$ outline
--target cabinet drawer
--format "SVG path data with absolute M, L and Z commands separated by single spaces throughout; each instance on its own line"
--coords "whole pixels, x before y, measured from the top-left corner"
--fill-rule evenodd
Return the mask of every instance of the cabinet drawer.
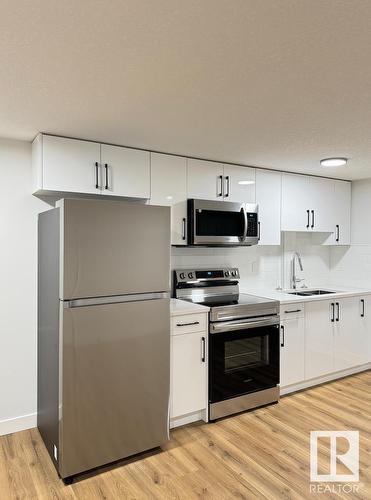
M 280 308 L 280 318 L 281 320 L 290 319 L 294 319 L 304 317 L 304 303 L 294 303 L 292 304 L 282 305 Z
M 175 335 L 193 332 L 207 331 L 207 325 L 208 313 L 199 313 L 197 314 L 192 314 L 176 316 L 171 318 L 171 334 Z

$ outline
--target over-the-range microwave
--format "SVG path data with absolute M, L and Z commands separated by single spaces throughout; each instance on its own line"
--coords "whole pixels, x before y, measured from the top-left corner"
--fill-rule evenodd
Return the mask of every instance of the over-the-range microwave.
M 259 238 L 258 205 L 249 203 L 240 203 L 194 199 L 187 199 L 188 222 L 187 241 L 187 245 L 210 246 L 248 246 L 258 244 Z

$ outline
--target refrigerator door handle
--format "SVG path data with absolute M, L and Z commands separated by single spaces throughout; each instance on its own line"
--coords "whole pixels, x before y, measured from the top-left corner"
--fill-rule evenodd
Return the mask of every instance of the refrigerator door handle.
M 145 293 L 125 295 L 112 296 L 102 297 L 86 298 L 69 300 L 63 301 L 64 308 L 70 308 L 92 306 L 110 304 L 133 302 L 145 301 L 150 300 L 167 299 L 171 296 L 169 292 L 155 292 L 151 293 Z

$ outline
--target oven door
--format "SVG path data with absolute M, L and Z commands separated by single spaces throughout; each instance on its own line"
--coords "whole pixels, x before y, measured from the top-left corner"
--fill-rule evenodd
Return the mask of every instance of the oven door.
M 210 323 L 210 332 L 209 347 L 210 351 L 209 362 L 209 396 L 210 404 L 249 393 L 274 387 L 279 384 L 279 364 L 280 360 L 279 335 L 279 326 L 277 317 L 259 318 L 245 320 L 215 323 Z
M 250 245 L 258 242 L 257 225 L 257 210 L 255 213 L 251 212 L 251 205 L 249 205 L 250 212 L 248 217 L 245 203 L 237 203 L 203 200 L 188 199 L 188 216 L 189 226 L 188 235 L 189 237 L 188 244 L 193 245 L 223 245 L 231 246 Z M 253 223 L 253 219 L 256 220 L 256 224 Z M 248 232 L 250 237 L 247 239 Z

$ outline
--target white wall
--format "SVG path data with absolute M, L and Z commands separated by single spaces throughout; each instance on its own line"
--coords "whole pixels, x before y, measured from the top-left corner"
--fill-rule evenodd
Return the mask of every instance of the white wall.
M 352 199 L 351 222 L 351 247 L 331 247 L 331 285 L 346 286 L 358 288 L 371 289 L 371 179 L 352 182 Z
M 0 366 L 0 434 L 35 425 L 36 399 L 36 291 L 37 213 L 49 207 L 31 195 L 31 144 L 22 141 L 6 140 L 0 139 L 0 168 L 2 187 L 0 199 Z M 24 417 L 13 421 L 18 417 Z
M 301 274 L 298 268 L 298 277 L 306 278 L 304 282 L 307 286 L 320 286 L 329 284 L 330 274 L 330 247 L 317 245 L 313 241 L 311 234 L 301 233 L 283 233 L 281 246 L 268 246 L 262 247 L 258 246 L 231 248 L 173 248 L 171 265 L 172 269 L 216 267 L 230 266 L 239 268 L 241 276 L 240 285 L 242 290 L 260 291 L 279 288 L 290 288 L 290 261 L 295 250 L 301 253 L 304 270 Z

